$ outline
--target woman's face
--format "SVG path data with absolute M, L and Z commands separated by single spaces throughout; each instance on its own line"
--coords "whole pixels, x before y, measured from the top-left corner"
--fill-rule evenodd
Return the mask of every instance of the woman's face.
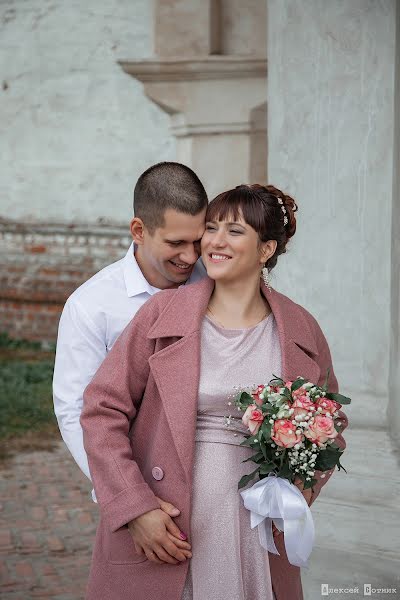
M 258 233 L 239 216 L 237 220 L 230 219 L 219 221 L 206 221 L 206 227 L 201 243 L 202 258 L 209 277 L 217 281 L 233 281 L 253 278 L 259 276 L 261 268 L 265 262 L 274 252 L 268 254 L 268 241 L 265 245 L 260 243 Z

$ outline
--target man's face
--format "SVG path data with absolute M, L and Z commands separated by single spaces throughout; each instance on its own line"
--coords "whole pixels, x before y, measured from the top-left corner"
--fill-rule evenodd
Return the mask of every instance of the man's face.
M 206 209 L 194 216 L 178 212 L 172 209 L 166 209 L 164 216 L 164 226 L 158 228 L 151 234 L 144 226 L 143 235 L 143 240 L 138 249 L 138 262 L 147 280 L 155 287 L 162 289 L 179 286 L 188 279 L 200 254 L 200 243 L 205 227 L 205 217 Z

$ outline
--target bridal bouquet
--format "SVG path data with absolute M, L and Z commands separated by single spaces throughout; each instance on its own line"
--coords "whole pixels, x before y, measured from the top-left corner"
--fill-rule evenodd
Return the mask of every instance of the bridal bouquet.
M 351 403 L 351 399 L 342 395 L 329 392 L 327 386 L 329 371 L 325 383 L 321 388 L 302 377 L 286 382 L 276 376 L 268 384 L 239 391 L 234 398 L 234 403 L 243 414 L 242 419 L 249 432 L 241 444 L 253 448 L 254 454 L 245 460 L 254 462 L 258 467 L 252 472 L 242 477 L 237 486 L 241 489 L 258 476 L 258 481 L 248 490 L 241 492 L 245 505 L 251 512 L 251 527 L 259 525 L 260 543 L 268 550 L 278 554 L 272 536 L 272 520 L 278 529 L 285 531 L 285 543 L 289 561 L 297 566 L 305 566 L 314 541 L 314 528 L 311 513 L 304 498 L 294 482 L 301 480 L 304 489 L 310 488 L 318 481 L 314 477 L 316 471 L 327 471 L 335 467 L 345 470 L 340 461 L 342 451 L 334 442 L 342 427 L 337 413 L 342 405 Z

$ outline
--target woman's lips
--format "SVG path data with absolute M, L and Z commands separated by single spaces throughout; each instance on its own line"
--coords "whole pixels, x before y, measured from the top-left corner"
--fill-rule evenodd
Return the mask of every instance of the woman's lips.
M 224 254 L 214 253 L 210 253 L 209 256 L 210 261 L 215 264 L 224 262 L 231 259 L 232 257 L 229 256 Z

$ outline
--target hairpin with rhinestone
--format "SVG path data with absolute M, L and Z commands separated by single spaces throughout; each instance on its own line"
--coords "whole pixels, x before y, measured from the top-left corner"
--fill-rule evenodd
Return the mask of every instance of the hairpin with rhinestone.
M 277 199 L 279 204 L 281 205 L 281 209 L 284 215 L 284 225 L 285 227 L 288 223 L 288 218 L 286 215 L 287 212 L 286 209 L 283 204 L 284 204 L 282 198 L 278 197 Z

